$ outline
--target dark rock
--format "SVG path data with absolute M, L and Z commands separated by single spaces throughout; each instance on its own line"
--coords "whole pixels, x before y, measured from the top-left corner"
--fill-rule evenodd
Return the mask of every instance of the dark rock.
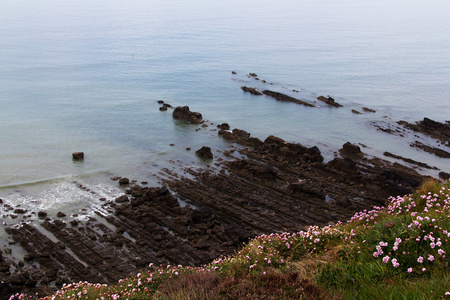
M 408 163 L 417 165 L 420 167 L 431 169 L 437 169 L 436 167 L 432 167 L 425 163 L 420 162 L 413 160 L 409 158 L 407 158 L 393 154 L 389 152 L 384 152 L 384 154 L 383 155 L 394 158 L 399 159 Z
M 233 75 L 238 74 L 234 71 L 232 71 L 232 73 Z
M 72 152 L 73 160 L 83 160 L 84 158 L 84 152 L 74 152 L 73 154 Z
M 202 207 L 198 209 L 192 211 L 192 221 L 194 224 L 203 223 L 213 217 L 213 212 L 210 208 L 206 207 Z
M 31 278 L 27 279 L 25 282 L 25 286 L 29 288 L 35 287 L 37 283 L 37 281 Z
M 315 107 L 313 104 L 297 99 L 287 95 L 281 93 L 268 90 L 264 90 L 263 93 L 264 94 L 268 96 L 272 97 L 279 101 L 288 102 L 304 105 L 310 107 Z
M 0 281 L 0 295 L 3 295 L 4 299 L 9 299 L 9 296 L 13 293 L 13 289 L 10 283 L 2 281 Z
M 14 213 L 18 214 L 22 214 L 26 213 L 26 210 L 19 208 L 18 208 L 14 210 Z
M 362 113 L 354 109 L 352 109 L 351 112 L 355 114 L 362 114 Z
M 255 88 L 244 86 L 242 86 L 241 89 L 246 92 L 248 92 L 254 95 L 262 95 L 262 93 L 260 92 Z
M 7 274 L 10 274 L 10 265 L 6 263 L 0 263 L 0 272 Z
M 202 115 L 199 113 L 190 111 L 189 107 L 187 106 L 179 106 L 177 107 L 176 107 L 173 113 L 173 118 L 186 121 L 195 124 L 200 124 L 202 119 Z
M 326 97 L 322 96 L 319 96 L 317 99 L 322 101 L 326 103 L 331 106 L 338 107 L 343 107 L 342 105 L 336 102 L 335 102 L 334 98 L 330 97 L 331 96 Z
M 257 77 L 257 74 L 253 73 L 249 73 L 249 76 L 253 77 Z
M 399 121 L 398 124 L 417 132 L 420 132 L 427 135 L 432 136 L 430 137 L 440 140 L 444 144 L 450 147 L 450 122 L 446 121 L 446 123 L 441 123 L 430 119 L 425 117 L 422 121 L 416 122 L 416 124 L 411 124 L 405 121 Z
M 422 143 L 418 141 L 415 142 L 410 145 L 413 147 L 414 147 L 418 148 L 435 155 L 439 157 L 446 158 L 450 158 L 450 153 L 446 151 L 439 148 L 429 146 Z
M 15 273 L 10 276 L 8 281 L 9 281 L 10 284 L 14 286 L 24 286 L 27 279 L 27 278 L 24 274 L 20 273 Z
M 274 181 L 277 179 L 278 171 L 274 167 L 267 164 L 264 164 L 247 159 L 242 160 L 238 160 L 230 162 L 226 165 L 233 171 L 238 172 L 242 177 L 245 172 L 245 177 L 253 180 L 257 182 L 262 181 Z
M 208 250 L 210 248 L 210 244 L 208 242 L 206 238 L 202 238 L 204 239 L 201 239 L 196 243 L 194 247 L 201 250 Z
M 118 203 L 123 203 L 128 201 L 129 199 L 127 195 L 123 195 L 115 199 L 115 202 Z
M 42 219 L 46 217 L 47 217 L 47 213 L 42 211 L 39 211 L 38 214 L 38 218 Z
M 126 185 L 130 183 L 130 180 L 127 178 L 120 178 L 119 180 L 119 184 L 122 185 Z
M 158 100 L 157 103 L 160 104 L 164 104 L 164 101 L 162 100 Z
M 363 154 L 359 146 L 357 145 L 351 144 L 350 142 L 346 142 L 348 143 L 345 143 L 340 151 L 341 154 L 345 156 L 354 157 L 362 157 L 363 155 Z
M 450 178 L 450 174 L 442 171 L 442 172 L 439 173 L 439 177 L 444 180 L 449 180 Z
M 354 175 L 359 173 L 359 169 L 354 161 L 348 157 L 344 158 L 346 159 L 336 158 L 334 159 L 327 164 L 330 167 L 336 170 L 338 170 L 347 174 L 348 175 Z
M 163 106 L 158 109 L 161 111 L 167 111 L 167 107 L 165 106 Z
M 223 123 L 219 125 L 216 126 L 220 129 L 223 130 L 230 130 L 230 127 L 228 123 Z
M 365 107 L 361 108 L 366 112 L 376 113 L 376 111 L 372 109 Z
M 66 214 L 62 212 L 58 212 L 57 215 L 57 217 L 62 218 L 62 217 L 66 217 Z
M 209 147 L 203 146 L 203 147 L 196 151 L 195 154 L 201 158 L 208 159 L 212 159 L 213 157 L 213 153 L 212 155 L 211 148 Z

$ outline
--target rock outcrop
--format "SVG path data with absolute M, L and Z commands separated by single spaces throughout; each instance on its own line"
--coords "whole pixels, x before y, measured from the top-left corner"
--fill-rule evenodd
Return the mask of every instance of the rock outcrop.
M 190 111 L 189 107 L 187 106 L 179 106 L 174 109 L 173 114 L 173 118 L 185 121 L 194 124 L 201 124 L 202 122 L 202 117 L 201 113 L 195 112 Z
M 334 98 L 330 97 L 331 96 L 326 97 L 322 96 L 318 96 L 320 97 L 317 97 L 317 99 L 326 103 L 331 106 L 336 107 L 343 107 L 342 105 L 336 102 L 335 102 Z
M 195 153 L 198 157 L 206 159 L 213 159 L 213 155 L 210 147 L 203 146 L 203 147 L 196 151 Z
M 73 155 L 72 156 L 73 160 L 83 160 L 84 158 L 84 152 L 75 152 L 71 154 Z
M 314 107 L 316 106 L 312 104 L 281 93 L 268 90 L 264 90 L 262 93 L 273 98 L 274 98 L 279 101 L 288 102 L 299 104 L 310 107 Z

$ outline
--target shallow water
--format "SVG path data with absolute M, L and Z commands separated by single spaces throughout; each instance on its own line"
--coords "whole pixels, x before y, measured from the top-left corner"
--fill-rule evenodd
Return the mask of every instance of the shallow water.
M 18 1 L 6 0 L 0 6 L 0 196 L 5 202 L 37 210 L 78 212 L 84 207 L 98 203 L 98 193 L 111 200 L 122 191 L 108 178 L 118 175 L 159 184 L 155 175 L 164 167 L 173 168 L 170 160 L 202 165 L 193 152 L 205 144 L 216 150 L 228 147 L 211 129 L 217 124 L 227 122 L 234 128 L 243 129 L 262 139 L 272 134 L 308 146 L 317 145 L 328 160 L 347 141 L 366 145 L 363 152 L 379 156 L 385 151 L 424 162 L 450 172 L 448 161 L 408 146 L 414 137 L 399 138 L 376 130 L 370 122 L 406 120 L 412 122 L 428 117 L 441 122 L 449 119 L 450 111 L 450 63 L 450 26 L 448 1 L 339 1 L 208 1 L 91 1 Z M 310 108 L 243 93 L 239 87 L 243 85 L 271 89 L 313 102 L 318 95 L 332 95 L 344 108 Z M 173 120 L 170 112 L 160 112 L 156 100 L 162 100 L 174 106 L 187 105 L 215 124 L 196 132 L 197 126 L 187 125 Z M 87 156 L 83 162 L 73 162 L 70 153 L 83 150 Z M 365 106 L 375 109 L 375 114 L 354 115 L 350 109 L 360 110 Z M 99 192 L 95 195 L 78 190 L 75 181 Z M 272 85 L 246 77 L 252 71 Z

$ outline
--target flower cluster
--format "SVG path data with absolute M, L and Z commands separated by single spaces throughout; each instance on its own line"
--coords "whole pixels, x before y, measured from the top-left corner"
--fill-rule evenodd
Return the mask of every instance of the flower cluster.
M 450 205 L 450 190 L 444 186 L 436 193 L 428 193 L 415 198 L 411 195 L 402 197 L 391 198 L 386 210 L 388 214 L 393 215 L 404 225 L 401 230 L 380 228 L 381 231 L 392 232 L 397 236 L 388 237 L 390 242 L 381 241 L 375 248 L 372 257 L 377 258 L 386 252 L 389 253 L 382 258 L 382 262 L 387 263 L 391 261 L 393 268 L 402 268 L 405 272 L 410 273 L 416 272 L 416 274 L 424 273 L 438 263 L 444 264 L 449 261 L 446 257 L 446 253 L 450 250 L 448 241 L 450 237 L 450 233 L 448 232 L 449 218 L 448 212 Z M 388 247 L 389 242 L 393 248 Z

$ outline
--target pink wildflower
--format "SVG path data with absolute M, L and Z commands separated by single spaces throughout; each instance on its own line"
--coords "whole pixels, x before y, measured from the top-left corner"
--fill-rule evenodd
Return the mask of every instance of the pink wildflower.
M 382 259 L 383 263 L 388 263 L 388 262 L 390 258 L 389 256 L 387 256 L 383 257 L 383 261 Z
M 420 263 L 423 263 L 423 257 L 421 256 L 416 260 Z
M 398 264 L 397 259 L 393 258 L 395 259 L 391 259 L 393 260 L 391 261 L 393 265 L 395 268 L 399 267 L 399 262 Z
M 413 269 L 412 268 L 408 268 L 407 272 L 410 273 L 414 272 L 413 271 Z

